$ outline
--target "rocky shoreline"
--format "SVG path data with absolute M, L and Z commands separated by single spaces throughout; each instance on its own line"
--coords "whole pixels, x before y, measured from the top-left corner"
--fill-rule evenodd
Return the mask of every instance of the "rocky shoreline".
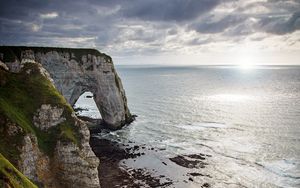
M 172 157 L 162 159 L 155 165 L 157 169 L 167 168 L 174 169 L 179 169 L 183 168 L 186 169 L 180 178 L 172 177 L 160 172 L 158 172 L 154 169 L 148 168 L 142 168 L 137 165 L 128 165 L 128 163 L 151 163 L 152 160 L 155 161 L 155 155 L 160 155 L 158 154 L 164 150 L 144 145 L 139 145 L 131 141 L 125 143 L 121 143 L 111 140 L 103 138 L 97 133 L 94 132 L 91 136 L 90 141 L 91 147 L 95 154 L 100 160 L 100 164 L 98 168 L 99 176 L 101 187 L 128 187 L 132 188 L 145 187 L 193 187 L 210 188 L 211 184 L 207 182 L 195 181 L 204 178 L 212 179 L 212 176 L 200 172 L 196 169 L 204 169 L 208 164 L 205 160 L 212 156 L 200 153 L 199 154 L 179 155 Z
M 152 175 L 144 169 L 127 169 L 121 166 L 120 164 L 122 160 L 133 159 L 146 154 L 138 151 L 140 147 L 136 145 L 132 147 L 128 145 L 123 144 L 121 145 L 115 142 L 105 139 L 98 138 L 93 135 L 90 140 L 90 144 L 94 152 L 101 162 L 98 169 L 100 182 L 101 187 L 128 187 L 137 188 L 142 187 L 146 185 L 150 187 L 164 187 L 168 185 L 172 184 L 172 182 L 167 183 L 161 183 L 159 178 Z

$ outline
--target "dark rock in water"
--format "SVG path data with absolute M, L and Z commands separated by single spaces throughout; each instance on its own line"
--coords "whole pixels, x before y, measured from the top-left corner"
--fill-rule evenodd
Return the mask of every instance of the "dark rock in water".
M 205 160 L 206 158 L 202 156 L 207 156 L 203 154 L 192 154 L 190 155 L 184 155 L 190 158 L 196 159 Z
M 100 160 L 101 164 L 98 169 L 99 171 L 99 176 L 101 187 L 127 187 L 134 188 L 145 187 L 146 183 L 146 187 L 167 187 L 173 184 L 171 180 L 166 182 L 161 182 L 161 176 L 155 177 L 149 172 L 145 169 L 137 168 L 139 169 L 128 169 L 120 168 L 119 164 L 121 160 L 126 159 L 132 159 L 140 156 L 145 153 L 130 153 L 138 150 L 139 146 L 128 147 L 124 148 L 122 144 L 108 140 L 104 139 L 100 139 L 95 137 L 91 137 L 90 144 L 93 150 Z
M 74 111 L 77 112 L 88 111 L 88 109 L 86 108 L 82 108 L 78 107 L 80 108 L 74 108 Z
M 187 174 L 195 177 L 198 176 L 203 176 L 211 178 L 211 176 L 209 175 L 207 175 L 195 172 L 191 172 L 193 173 L 189 173 Z
M 170 160 L 180 166 L 188 168 L 204 168 L 207 163 L 201 162 L 203 161 L 195 160 L 190 160 L 188 159 L 184 156 L 178 155 L 180 156 L 172 157 L 174 158 L 169 158 Z
M 203 188 L 210 188 L 211 187 L 210 184 L 206 183 L 205 183 L 200 187 Z
M 199 173 L 188 173 L 192 176 L 205 176 L 203 174 Z
M 133 150 L 138 150 L 139 148 L 139 146 L 135 145 L 133 148 Z

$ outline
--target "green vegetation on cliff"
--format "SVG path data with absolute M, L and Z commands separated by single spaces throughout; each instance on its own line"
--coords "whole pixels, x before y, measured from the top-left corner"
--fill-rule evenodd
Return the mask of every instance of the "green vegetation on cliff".
M 78 129 L 74 126 L 74 118 L 70 116 L 73 112 L 71 107 L 53 85 L 45 76 L 41 74 L 40 70 L 37 64 L 33 63 L 26 63 L 25 66 L 20 73 L 14 73 L 8 72 L 0 68 L 0 117 L 5 118 L 21 127 L 23 134 L 30 133 L 34 134 L 37 138 L 39 147 L 42 151 L 51 157 L 55 147 L 57 140 L 69 140 L 77 144 L 80 138 L 78 133 Z M 67 120 L 57 126 L 52 127 L 45 131 L 38 128 L 33 125 L 33 117 L 42 104 L 49 104 L 64 109 L 63 116 Z M 17 161 L 18 155 L 18 149 L 9 147 L 12 141 L 11 139 L 5 139 L 5 135 L 0 135 L 0 152 L 10 160 Z M 0 134 L 4 123 L 0 124 Z M 18 142 L 22 141 L 21 139 L 17 139 L 12 142 Z M 17 143 L 16 145 L 21 145 L 21 143 Z
M 67 52 L 74 55 L 75 56 L 71 57 L 79 62 L 82 60 L 80 58 L 84 55 L 89 54 L 98 56 L 102 56 L 109 60 L 109 62 L 113 62 L 112 61 L 111 57 L 104 53 L 102 53 L 95 49 L 81 48 L 68 48 L 48 47 L 35 47 L 29 46 L 31 47 L 23 46 L 0 46 L 0 52 L 4 54 L 5 54 L 5 56 L 3 60 L 5 62 L 14 62 L 17 58 L 20 62 L 21 57 L 20 56 L 21 52 L 25 50 L 32 50 L 36 52 L 46 53 L 54 51 L 59 53 L 62 52 Z
M 23 188 L 37 188 L 37 186 L 35 185 L 27 178 L 12 165 L 0 152 L 0 187 L 4 187 Z

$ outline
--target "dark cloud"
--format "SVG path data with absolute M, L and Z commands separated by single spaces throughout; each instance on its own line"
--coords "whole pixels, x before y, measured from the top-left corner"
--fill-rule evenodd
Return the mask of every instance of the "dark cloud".
M 292 14 L 288 19 L 284 17 L 268 17 L 261 19 L 259 25 L 262 30 L 271 33 L 281 35 L 294 32 L 295 31 L 300 29 L 300 11 Z
M 168 30 L 167 33 L 169 35 L 174 35 L 178 33 L 178 32 L 176 28 L 172 28 Z
M 215 20 L 214 17 L 214 16 L 209 17 L 209 18 L 204 20 L 200 20 L 197 22 L 190 25 L 190 27 L 200 33 L 219 33 L 223 32 L 228 28 L 233 27 L 242 22 L 246 20 L 246 17 L 241 15 L 228 15 L 226 16 Z
M 207 44 L 214 41 L 212 38 L 204 39 L 196 38 L 192 40 L 187 42 L 186 44 L 188 45 L 197 46 Z
M 269 0 L 268 2 L 264 2 L 250 3 L 245 5 L 241 7 L 237 7 L 235 11 L 228 13 L 224 13 L 221 17 L 217 17 L 213 14 L 211 14 L 190 24 L 188 28 L 196 31 L 200 33 L 209 34 L 216 34 L 221 33 L 226 36 L 236 37 L 251 34 L 257 32 L 264 32 L 272 34 L 281 35 L 285 34 L 292 33 L 300 29 L 300 1 L 296 0 L 295 1 Z M 264 8 L 268 11 L 264 12 L 259 12 L 257 8 Z
M 148 1 L 140 0 L 133 1 L 126 7 L 122 10 L 124 15 L 131 18 L 135 18 L 144 20 L 159 21 L 185 21 L 197 18 L 200 15 L 210 11 L 221 2 L 218 0 L 156 0 Z
M 275 35 L 283 35 L 295 32 L 300 29 L 300 0 L 270 0 L 266 2 L 258 1 L 227 0 L 123 0 L 10 0 L 0 0 L 0 45 L 6 44 L 11 45 L 25 45 L 29 44 L 36 45 L 73 46 L 73 45 L 94 47 L 115 50 L 121 53 L 130 54 L 134 52 L 153 53 L 164 51 L 170 46 L 176 48 L 187 46 L 199 46 L 215 42 L 234 41 L 242 40 L 248 35 L 256 33 L 267 33 Z

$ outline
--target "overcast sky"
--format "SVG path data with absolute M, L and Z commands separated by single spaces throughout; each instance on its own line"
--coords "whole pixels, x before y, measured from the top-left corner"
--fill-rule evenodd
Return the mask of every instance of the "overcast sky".
M 0 45 L 27 45 L 95 48 L 112 56 L 116 64 L 248 64 L 300 64 L 300 0 L 77 0 L 0 0 Z

